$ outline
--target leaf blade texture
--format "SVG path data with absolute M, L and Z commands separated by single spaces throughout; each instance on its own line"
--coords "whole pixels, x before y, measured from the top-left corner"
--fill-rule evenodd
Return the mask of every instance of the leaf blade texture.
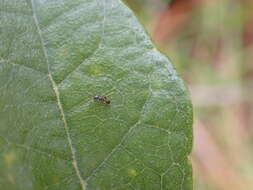
M 0 0 L 0 108 L 0 189 L 48 189 L 52 190 L 61 189 L 85 190 L 140 189 L 192 190 L 191 168 L 187 157 L 191 151 L 192 141 L 192 108 L 187 92 L 182 81 L 177 75 L 168 59 L 156 49 L 133 14 L 121 1 L 113 0 L 98 1 L 94 0 L 78 0 L 74 1 L 66 0 Z M 108 104 L 93 99 L 95 95 L 105 96 L 112 102 Z

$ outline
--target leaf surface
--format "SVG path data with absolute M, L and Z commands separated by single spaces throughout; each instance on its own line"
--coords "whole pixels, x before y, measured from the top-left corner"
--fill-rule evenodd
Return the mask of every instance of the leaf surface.
M 60 190 L 64 189 L 73 190 L 127 190 L 131 189 L 140 190 L 192 190 L 191 168 L 187 157 L 191 151 L 192 141 L 192 108 L 187 92 L 182 81 L 177 75 L 168 59 L 155 48 L 133 14 L 121 1 L 114 0 L 0 0 L 0 190 L 7 190 Z M 105 96 L 112 102 L 107 104 L 101 101 L 94 101 L 94 95 Z

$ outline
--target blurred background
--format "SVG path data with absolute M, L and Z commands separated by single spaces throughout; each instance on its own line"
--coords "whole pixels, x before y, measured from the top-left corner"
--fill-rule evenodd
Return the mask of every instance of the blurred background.
M 158 48 L 170 58 L 179 74 L 185 81 L 190 90 L 194 108 L 194 144 L 191 157 L 193 165 L 194 177 L 194 190 L 253 190 L 253 184 L 253 65 L 253 0 L 125 0 L 145 27 L 147 31 Z

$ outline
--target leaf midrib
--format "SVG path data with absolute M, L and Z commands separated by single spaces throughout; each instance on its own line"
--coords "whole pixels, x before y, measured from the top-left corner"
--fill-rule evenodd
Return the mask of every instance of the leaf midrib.
M 56 97 L 57 99 L 57 103 L 62 120 L 64 124 L 64 128 L 66 133 L 69 146 L 71 151 L 72 157 L 72 164 L 75 170 L 77 176 L 80 182 L 81 186 L 83 190 L 86 190 L 86 183 L 82 178 L 80 170 L 79 170 L 77 161 L 74 148 L 72 142 L 70 135 L 69 128 L 66 119 L 65 114 L 63 109 L 62 104 L 60 100 L 60 95 L 57 84 L 56 83 L 54 80 L 50 70 L 48 57 L 47 52 L 42 34 L 37 17 L 33 0 L 30 1 L 32 10 L 33 18 L 37 31 L 39 36 L 40 42 L 43 52 L 47 66 L 48 72 L 48 76 L 49 78 Z

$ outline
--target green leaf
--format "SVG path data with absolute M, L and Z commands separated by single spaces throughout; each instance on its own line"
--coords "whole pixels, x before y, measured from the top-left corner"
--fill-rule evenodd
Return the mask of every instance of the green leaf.
M 115 0 L 0 0 L 0 190 L 127 190 L 131 189 L 146 190 L 188 190 L 192 189 L 191 167 L 187 157 L 191 151 L 192 141 L 192 107 L 186 90 L 182 81 L 178 77 L 167 58 L 155 48 L 133 14 L 121 1 Z M 111 100 L 111 104 L 93 100 L 94 95 L 106 96 Z

